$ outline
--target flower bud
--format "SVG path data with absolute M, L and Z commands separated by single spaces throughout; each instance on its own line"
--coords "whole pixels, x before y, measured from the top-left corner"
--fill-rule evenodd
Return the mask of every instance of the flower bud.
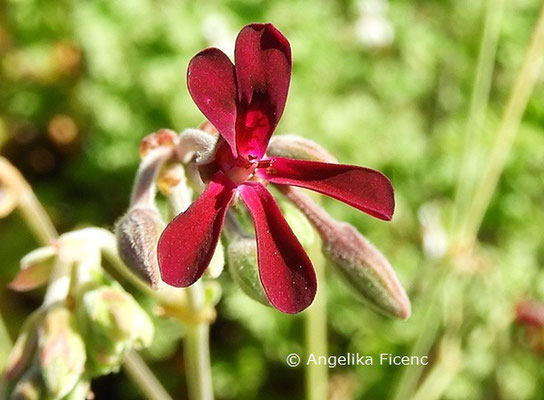
M 63 398 L 63 400 L 81 400 L 89 398 L 90 388 L 90 381 L 82 377 L 76 384 L 72 391 L 68 395 Z
M 125 292 L 119 285 L 113 286 L 103 286 L 88 291 L 82 295 L 77 305 L 78 320 L 85 334 L 89 358 L 89 369 L 93 374 L 101 375 L 118 370 L 123 359 L 127 352 L 133 347 L 137 349 L 150 346 L 153 336 L 153 324 L 145 312 L 129 293 Z
M 73 317 L 67 309 L 62 307 L 58 307 L 49 310 L 41 324 L 38 335 L 39 361 L 41 368 L 41 373 L 46 387 L 49 394 L 55 398 L 61 398 L 67 395 L 75 386 L 84 370 L 86 358 L 85 347 L 83 340 L 75 328 L 75 322 Z
M 291 203 L 287 201 L 281 201 L 280 199 L 279 205 L 281 209 L 282 213 L 293 232 L 305 249 L 310 249 L 314 244 L 317 238 L 313 227 L 303 213 Z
M 34 365 L 25 373 L 17 383 L 14 388 L 10 396 L 10 400 L 41 400 L 44 396 L 44 383 L 41 375 L 38 366 Z
M 264 289 L 260 280 L 258 269 L 257 256 L 257 247 L 255 238 L 240 236 L 232 236 L 229 240 L 229 244 L 227 250 L 227 255 L 229 270 L 233 279 L 238 285 L 248 296 L 264 305 L 270 305 L 265 294 Z
M 156 288 L 160 282 L 160 276 L 157 259 L 157 242 L 161 233 L 165 226 L 160 215 L 156 209 L 150 208 L 132 208 L 121 218 L 116 227 L 116 234 L 119 254 L 124 263 L 137 275 L 153 287 Z
M 36 288 L 46 283 L 53 267 L 54 260 L 57 254 L 57 249 L 52 246 L 48 246 L 39 248 L 29 253 L 21 259 L 20 266 L 21 269 L 14 279 L 9 285 L 10 288 L 17 291 L 28 291 Z
M 384 256 L 362 235 L 352 225 L 334 220 L 305 194 L 294 188 L 287 187 L 280 190 L 305 214 L 315 227 L 323 240 L 323 252 L 333 264 L 334 268 L 344 279 L 345 283 L 357 293 L 362 300 L 381 313 L 406 319 L 410 316 L 411 311 L 410 302 L 392 267 Z
M 213 279 L 217 279 L 221 274 L 224 268 L 225 258 L 223 246 L 220 240 L 217 245 L 211 260 L 205 273 L 209 277 Z
M 345 281 L 352 288 L 373 308 L 385 314 L 406 319 L 410 316 L 410 302 L 393 269 L 385 257 L 362 235 L 352 226 L 346 223 L 336 223 L 328 232 L 324 239 L 323 253 L 331 261 Z
M 302 160 L 317 161 L 331 163 L 335 163 L 337 162 L 336 158 L 320 145 L 313 141 L 293 134 L 287 135 L 273 136 L 267 149 L 267 156 L 273 156 L 284 157 Z
M 36 349 L 38 334 L 37 329 L 44 316 L 42 309 L 33 313 L 27 318 L 7 359 L 4 373 L 4 377 L 9 381 L 12 381 L 20 375 L 23 370 L 27 368 L 34 355 Z
M 143 138 L 140 144 L 140 156 L 142 159 L 146 156 L 153 150 L 157 149 L 159 147 L 174 147 L 178 141 L 178 137 L 177 133 L 169 129 L 160 129 L 159 131 L 152 133 L 148 135 Z

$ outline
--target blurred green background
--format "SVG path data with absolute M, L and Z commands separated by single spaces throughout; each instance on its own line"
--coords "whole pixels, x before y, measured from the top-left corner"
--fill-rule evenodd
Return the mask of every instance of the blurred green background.
M 533 352 L 524 329 L 512 323 L 516 303 L 525 299 L 544 299 L 544 210 L 544 84 L 540 79 L 531 98 L 509 161 L 482 225 L 478 253 L 463 257 L 442 259 L 455 190 L 462 157 L 464 138 L 487 1 L 451 0 L 228 0 L 224 1 L 126 0 L 2 0 L 0 7 L 0 153 L 24 172 L 61 233 L 87 224 L 111 228 L 127 206 L 138 158 L 138 145 L 143 136 L 165 126 L 178 131 L 199 125 L 204 119 L 186 91 L 185 72 L 190 58 L 205 46 L 216 46 L 231 54 L 236 33 L 248 22 L 273 22 L 290 41 L 293 53 L 293 74 L 288 103 L 277 133 L 295 133 L 316 141 L 331 151 L 340 161 L 379 169 L 390 177 L 396 190 L 397 210 L 392 223 L 380 222 L 333 200 L 323 199 L 324 206 L 337 218 L 352 223 L 387 255 L 412 299 L 413 315 L 409 321 L 388 320 L 366 309 L 330 273 L 328 296 L 329 354 L 352 352 L 377 356 L 381 353 L 430 355 L 431 365 L 423 370 L 412 367 L 339 367 L 330 370 L 331 399 L 544 399 L 544 370 L 541 356 Z M 303 368 L 289 369 L 284 362 L 286 354 L 302 351 L 302 318 L 284 315 L 255 303 L 234 287 L 228 275 L 220 278 L 225 290 L 211 334 L 212 368 L 217 399 L 298 399 L 303 397 Z M 485 113 L 482 144 L 476 149 L 484 161 L 524 54 L 542 2 L 537 0 L 507 0 L 499 34 L 489 105 Z M 16 213 L 0 221 L 0 310 L 13 339 L 29 311 L 39 306 L 43 292 L 19 294 L 4 288 L 17 272 L 19 258 L 38 245 Z M 186 396 L 181 350 L 171 343 L 159 343 L 147 358 L 168 390 L 178 399 Z M 121 374 L 101 378 L 92 383 L 97 398 L 138 399 L 139 394 Z M 176 336 L 172 326 L 165 324 L 161 336 Z

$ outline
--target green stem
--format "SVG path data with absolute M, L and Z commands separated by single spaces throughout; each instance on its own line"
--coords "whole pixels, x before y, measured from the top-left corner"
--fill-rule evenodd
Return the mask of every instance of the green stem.
M 142 393 L 150 400 L 170 400 L 172 399 L 140 356 L 134 351 L 130 351 L 125 358 L 123 365 L 124 370 L 129 377 L 139 388 Z
M 0 375 L 2 374 L 6 364 L 7 358 L 10 352 L 12 346 L 12 342 L 6 327 L 3 319 L 0 314 Z
M 469 207 L 462 224 L 460 237 L 470 244 L 475 240 L 485 214 L 505 165 L 531 94 L 541 70 L 544 59 L 544 6 L 543 4 L 534 30 L 531 41 L 507 104 L 498 132 L 494 139 L 490 156 L 485 168 L 478 182 Z
M 481 40 L 478 59 L 468 117 L 465 132 L 465 139 L 462 161 L 460 165 L 460 173 L 458 177 L 456 196 L 453 210 L 454 214 L 452 220 L 455 224 L 470 199 L 470 195 L 474 187 L 476 177 L 474 173 L 477 169 L 480 141 L 482 134 L 489 97 L 493 74 L 493 70 L 504 7 L 504 0 L 487 0 L 484 28 Z
M 190 400 L 213 400 L 213 392 L 209 346 L 209 324 L 205 320 L 193 323 L 186 323 L 186 333 L 184 337 L 184 354 L 186 373 L 186 377 L 189 395 Z M 172 188 L 168 198 L 172 218 L 187 209 L 190 204 L 190 198 L 186 180 L 182 180 L 177 186 Z M 186 289 L 188 310 L 195 315 L 200 315 L 205 307 L 204 290 L 202 283 L 198 281 Z
M 188 324 L 184 340 L 185 359 L 185 363 L 187 374 L 187 381 L 189 393 L 189 398 L 193 400 L 209 400 L 213 399 L 213 390 L 210 364 L 209 343 L 209 325 L 206 323 L 196 323 L 194 324 Z M 204 291 L 200 280 L 186 289 L 189 308 L 198 313 L 204 306 Z
M 304 314 L 305 330 L 305 342 L 306 360 L 311 353 L 317 358 L 320 356 L 328 356 L 327 341 L 326 278 L 325 280 L 324 266 L 325 260 L 321 252 L 321 245 L 320 240 L 316 239 L 316 243 L 309 249 L 310 257 L 313 263 L 319 283 L 319 289 L 312 304 Z M 305 367 L 306 400 L 326 400 L 328 397 L 328 367 L 325 365 L 316 365 L 311 363 Z

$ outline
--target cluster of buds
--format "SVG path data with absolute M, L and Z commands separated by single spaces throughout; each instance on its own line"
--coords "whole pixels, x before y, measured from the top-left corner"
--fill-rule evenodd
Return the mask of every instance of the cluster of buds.
M 250 24 L 243 28 L 236 39 L 234 64 L 220 49 L 209 48 L 198 53 L 189 64 L 187 74 L 188 89 L 193 99 L 208 121 L 202 129 L 189 129 L 177 136 L 172 131 L 162 130 L 144 139 L 142 166 L 138 173 L 129 211 L 117 226 L 118 241 L 124 261 L 136 272 L 155 285 L 158 279 L 174 287 L 188 287 L 200 279 L 222 252 L 220 238 L 223 230 L 228 238 L 227 254 L 233 278 L 249 296 L 284 313 L 295 314 L 310 306 L 317 292 L 317 278 L 312 263 L 306 252 L 308 233 L 297 234 L 291 225 L 297 218 L 287 221 L 286 213 L 270 193 L 269 188 L 275 187 L 303 212 L 321 237 L 324 253 L 347 283 L 375 308 L 389 315 L 407 319 L 410 314 L 410 301 L 386 258 L 350 225 L 333 220 L 327 213 L 292 186 L 309 189 L 336 199 L 379 219 L 391 220 L 395 207 L 394 192 L 390 180 L 378 171 L 353 165 L 338 164 L 332 155 L 315 143 L 292 135 L 271 138 L 286 105 L 292 66 L 290 43 L 272 24 Z M 174 217 L 159 234 L 163 225 L 155 204 L 155 181 L 159 182 L 159 188 L 175 202 Z M 254 237 L 239 227 L 239 202 L 245 205 L 253 222 Z M 188 182 L 201 193 L 193 202 Z
M 157 289 L 163 287 L 160 265 L 157 261 L 157 244 L 166 225 L 155 203 L 158 191 L 168 196 L 176 189 L 181 194 L 184 210 L 192 203 L 192 191 L 190 187 L 202 190 L 203 181 L 201 172 L 217 152 L 218 134 L 207 124 L 200 129 L 189 129 L 178 135 L 166 129 L 152 134 L 144 139 L 141 152 L 142 162 L 137 174 L 129 210 L 117 225 L 117 241 L 120 254 L 127 266 L 137 275 Z M 332 268 L 355 294 L 374 309 L 384 314 L 405 319 L 410 315 L 410 302 L 394 271 L 383 254 L 352 226 L 335 220 L 309 196 L 296 188 L 277 186 L 283 196 L 279 200 L 280 210 L 305 249 L 321 246 L 322 251 Z M 224 234 L 227 244 L 225 256 L 220 241 L 206 271 L 205 278 L 217 278 L 221 272 L 225 257 L 232 280 L 251 298 L 267 306 L 271 305 L 262 283 L 258 260 L 258 245 L 255 235 L 248 232 L 245 216 L 238 206 L 236 197 L 233 206 L 226 213 Z M 336 163 L 336 159 L 326 150 L 313 141 L 294 135 L 284 135 L 272 139 L 267 151 L 267 156 L 332 163 Z M 179 236 L 177 245 L 183 250 L 184 238 Z
M 150 346 L 153 337 L 154 329 L 151 319 L 131 295 L 106 274 L 102 266 L 102 256 L 105 249 L 110 249 L 115 240 L 110 232 L 96 228 L 88 228 L 62 235 L 51 245 L 33 251 L 22 258 L 20 271 L 10 285 L 13 290 L 22 291 L 32 290 L 49 282 L 43 306 L 32 314 L 25 323 L 9 357 L 3 378 L 9 387 L 6 399 L 85 399 L 90 390 L 90 379 L 118 370 L 128 350 Z

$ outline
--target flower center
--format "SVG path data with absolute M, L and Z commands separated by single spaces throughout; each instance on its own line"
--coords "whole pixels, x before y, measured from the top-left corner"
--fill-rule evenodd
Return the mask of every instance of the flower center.
M 240 156 L 236 158 L 233 157 L 229 147 L 226 142 L 219 147 L 216 153 L 215 159 L 218 166 L 232 182 L 238 185 L 248 180 L 253 174 L 259 163 L 259 159 L 257 157 L 251 156 L 244 157 Z

